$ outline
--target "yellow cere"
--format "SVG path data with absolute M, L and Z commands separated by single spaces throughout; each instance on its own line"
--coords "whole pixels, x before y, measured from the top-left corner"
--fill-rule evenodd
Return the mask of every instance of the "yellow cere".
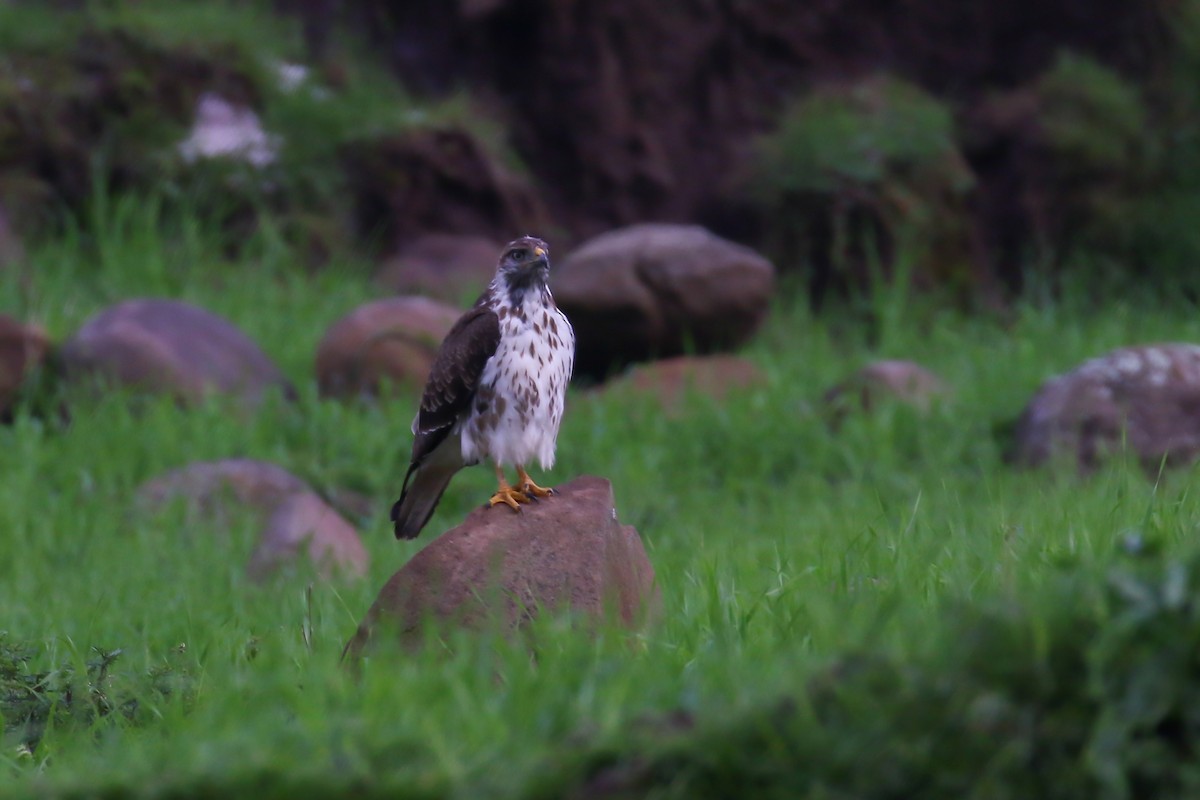
M 534 249 L 535 256 L 540 257 L 545 256 L 545 250 L 539 246 Z

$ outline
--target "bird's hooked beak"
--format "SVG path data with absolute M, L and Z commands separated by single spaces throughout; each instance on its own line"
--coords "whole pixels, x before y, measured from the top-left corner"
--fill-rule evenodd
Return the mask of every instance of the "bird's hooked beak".
M 548 266 L 548 253 L 543 247 L 535 247 L 533 251 L 535 258 L 531 265 L 538 266 Z

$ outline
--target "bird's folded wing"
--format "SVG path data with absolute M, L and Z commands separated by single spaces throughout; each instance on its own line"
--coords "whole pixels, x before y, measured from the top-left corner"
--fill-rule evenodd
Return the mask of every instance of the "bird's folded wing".
M 452 430 L 456 421 L 469 410 L 486 363 L 495 353 L 500 343 L 500 326 L 497 314 L 486 306 L 476 306 L 460 318 L 447 335 L 432 366 L 413 428 L 415 436 L 411 462 L 416 465 L 438 446 Z

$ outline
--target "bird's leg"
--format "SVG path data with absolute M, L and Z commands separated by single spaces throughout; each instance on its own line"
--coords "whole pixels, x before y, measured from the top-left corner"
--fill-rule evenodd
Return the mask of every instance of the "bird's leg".
M 509 485 L 499 464 L 497 464 L 495 470 L 499 486 L 498 491 L 490 498 L 489 506 L 494 506 L 501 503 L 506 504 L 515 511 L 520 511 L 520 503 L 531 503 L 531 497 L 519 490 Z
M 523 465 L 517 465 L 518 479 L 518 487 L 520 491 L 529 496 L 540 498 L 549 497 L 557 492 L 552 488 L 537 486 L 525 470 Z

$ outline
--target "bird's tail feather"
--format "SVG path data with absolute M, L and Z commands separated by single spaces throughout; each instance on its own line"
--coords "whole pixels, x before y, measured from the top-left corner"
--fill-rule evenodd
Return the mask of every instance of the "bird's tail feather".
M 463 464 L 430 459 L 423 463 L 411 466 L 406 476 L 400 499 L 392 506 L 391 517 L 397 539 L 411 539 L 416 538 L 434 512 L 450 480 Z

